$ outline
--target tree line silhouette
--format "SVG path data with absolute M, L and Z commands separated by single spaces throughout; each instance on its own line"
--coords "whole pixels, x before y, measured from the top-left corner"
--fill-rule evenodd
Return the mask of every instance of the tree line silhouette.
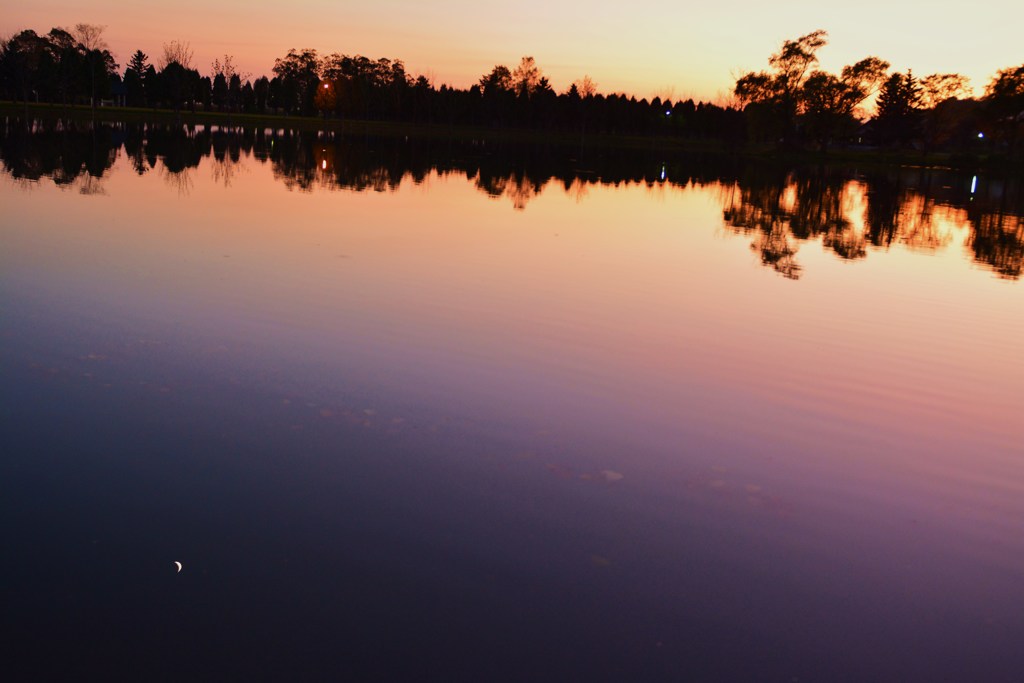
M 817 30 L 796 39 L 784 41 L 779 51 L 768 58 L 769 69 L 740 75 L 733 90 L 743 108 L 751 140 L 769 140 L 792 146 L 814 145 L 822 149 L 834 143 L 855 140 L 882 146 L 928 149 L 984 150 L 1019 156 L 1019 142 L 1024 125 L 1024 64 L 999 70 L 992 79 L 981 99 L 972 98 L 968 78 L 958 74 L 932 74 L 919 79 L 911 71 L 889 74 L 890 63 L 870 55 L 834 74 L 818 69 L 818 51 L 827 44 L 827 32 Z M 877 94 L 869 122 L 864 123 L 872 111 L 864 106 Z
M 156 64 L 140 49 L 132 54 L 122 72 L 104 40 L 102 27 L 81 23 L 70 29 L 54 28 L 44 35 L 25 29 L 0 43 L 0 98 L 24 102 L 119 104 L 135 107 L 310 116 L 493 127 L 513 127 L 587 134 L 649 135 L 714 140 L 730 145 L 764 143 L 824 149 L 834 145 L 856 144 L 936 150 L 988 151 L 1017 157 L 1024 118 L 1024 65 L 999 70 L 980 99 L 973 99 L 967 79 L 957 74 L 934 74 L 920 79 L 911 72 L 889 74 L 889 62 L 870 56 L 834 74 L 818 69 L 818 51 L 827 44 L 827 33 L 822 29 L 783 43 L 779 51 L 769 57 L 767 70 L 744 74 L 735 81 L 734 102 L 727 107 L 705 102 L 660 100 L 600 92 L 588 75 L 558 94 L 533 58 L 526 55 L 515 68 L 497 64 L 469 88 L 438 87 L 426 77 L 409 75 L 402 60 L 292 49 L 274 61 L 271 78 L 238 72 L 230 55 L 214 61 L 205 76 L 194 66 L 190 45 L 175 40 L 165 44 Z
M 275 60 L 271 76 L 254 78 L 235 69 L 231 55 L 215 61 L 205 76 L 194 66 L 191 48 L 178 40 L 164 45 L 156 65 L 141 49 L 131 55 L 123 73 L 103 40 L 101 28 L 81 23 L 71 30 L 56 28 L 43 35 L 23 29 L 0 45 L 0 98 L 21 102 L 80 103 L 96 105 L 107 103 L 177 110 L 316 116 L 495 127 L 516 127 L 598 134 L 663 135 L 738 141 L 744 136 L 742 114 L 735 109 L 691 100 L 675 102 L 641 99 L 624 94 L 599 94 L 592 80 L 585 75 L 564 92 L 557 94 L 532 57 L 525 57 L 514 70 L 499 64 L 468 89 L 433 84 L 427 77 L 408 74 L 402 60 L 333 53 L 322 57 L 315 49 L 293 50 Z
M 238 72 L 230 55 L 214 60 L 206 76 L 194 67 L 190 46 L 177 40 L 165 44 L 156 64 L 140 49 L 131 55 L 123 72 L 103 39 L 103 28 L 81 23 L 72 30 L 55 28 L 42 35 L 28 29 L 0 42 L 0 98 L 53 103 L 117 103 L 141 108 L 339 118 L 492 127 L 514 127 L 582 134 L 654 135 L 717 140 L 732 146 L 747 142 L 818 148 L 852 143 L 933 151 L 989 152 L 1019 158 L 1024 120 L 1024 65 L 997 71 L 981 98 L 973 98 L 967 78 L 956 74 L 935 74 L 919 79 L 910 72 L 889 74 L 890 62 L 870 55 L 834 75 L 818 69 L 818 52 L 827 42 L 827 34 L 820 30 L 783 43 L 768 59 L 768 70 L 744 74 L 736 80 L 732 105 L 600 93 L 588 75 L 558 94 L 532 56 L 524 56 L 514 70 L 498 64 L 469 88 L 437 87 L 426 77 L 409 75 L 401 60 L 334 53 L 323 56 L 313 49 L 293 50 L 274 60 L 271 79 Z
M 911 249 L 934 250 L 946 247 L 952 239 L 949 226 L 965 226 L 970 230 L 966 243 L 975 261 L 1007 279 L 1019 279 L 1024 271 L 1024 197 L 1019 179 L 986 178 L 980 183 L 950 170 L 896 167 L 862 173 L 846 168 L 817 165 L 792 170 L 768 164 L 740 164 L 735 158 L 712 154 L 666 161 L 653 152 L 607 149 L 583 159 L 574 148 L 545 143 L 517 144 L 476 140 L 383 136 L 354 139 L 328 132 L 314 133 L 262 128 L 136 124 L 102 124 L 54 120 L 34 122 L 27 130 L 21 121 L 7 119 L 0 129 L 0 161 L 8 175 L 27 182 L 48 178 L 57 184 L 87 192 L 100 191 L 103 177 L 122 155 L 139 175 L 156 171 L 180 191 L 189 191 L 191 172 L 206 160 L 216 179 L 229 184 L 238 166 L 247 159 L 270 164 L 276 178 L 295 191 L 332 190 L 393 191 L 403 182 L 421 183 L 432 174 L 461 176 L 490 196 L 509 200 L 516 209 L 524 209 L 532 198 L 555 186 L 582 199 L 595 184 L 640 184 L 651 188 L 696 185 L 720 189 L 724 226 L 748 238 L 763 264 L 794 280 L 803 274 L 797 254 L 802 244 L 815 239 L 842 260 L 866 259 L 870 251 L 901 245 Z

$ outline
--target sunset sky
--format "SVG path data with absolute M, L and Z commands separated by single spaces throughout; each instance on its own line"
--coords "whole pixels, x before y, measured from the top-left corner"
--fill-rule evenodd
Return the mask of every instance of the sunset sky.
M 958 72 L 968 76 L 979 95 L 996 70 L 1024 62 L 1019 30 L 1024 23 L 1024 3 L 1008 0 L 980 3 L 871 0 L 852 5 L 806 0 L 771 3 L 748 0 L 719 0 L 702 5 L 672 1 L 598 2 L 523 0 L 513 3 L 472 2 L 464 0 L 350 2 L 322 0 L 275 3 L 251 0 L 129 2 L 124 0 L 36 0 L 5 11 L 0 21 L 0 37 L 28 27 L 40 32 L 81 22 L 106 25 L 106 37 L 122 69 L 133 50 L 142 49 L 155 62 L 163 43 L 173 40 L 188 41 L 194 51 L 194 66 L 206 74 L 214 57 L 231 54 L 240 70 L 256 76 L 270 73 L 275 58 L 294 48 L 403 59 L 412 75 L 425 74 L 437 85 L 469 86 L 497 63 L 514 67 L 523 55 L 532 55 L 557 91 L 564 91 L 572 81 L 589 73 L 601 92 L 624 92 L 641 96 L 715 100 L 730 93 L 736 74 L 765 67 L 767 58 L 783 41 L 823 27 L 830 33 L 830 43 L 820 54 L 823 67 L 834 71 L 867 55 L 880 56 L 901 71 L 908 69 L 921 76 L 937 72 Z

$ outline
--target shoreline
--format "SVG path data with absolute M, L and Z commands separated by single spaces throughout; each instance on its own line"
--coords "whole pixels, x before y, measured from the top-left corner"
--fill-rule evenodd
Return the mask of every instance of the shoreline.
M 94 108 L 86 105 L 66 105 L 46 103 L 16 103 L 3 100 L 0 104 L 0 116 L 21 117 L 26 113 L 46 120 L 68 119 L 115 123 L 182 125 L 217 125 L 229 127 L 257 127 L 283 129 L 299 132 L 329 132 L 346 136 L 378 135 L 388 137 L 412 136 L 423 139 L 485 140 L 494 142 L 545 145 L 590 150 L 630 150 L 638 152 L 660 152 L 670 156 L 708 155 L 750 162 L 789 165 L 825 164 L 916 167 L 936 169 L 985 170 L 1024 174 L 1024 164 L 1002 155 L 983 155 L 961 152 L 929 152 L 835 147 L 824 152 L 804 149 L 782 150 L 772 146 L 743 144 L 733 145 L 721 140 L 693 139 L 673 137 L 600 134 L 581 134 L 565 131 L 507 127 L 495 128 L 450 124 L 354 119 L 329 119 L 270 114 L 187 111 L 176 112 L 162 109 L 110 106 Z

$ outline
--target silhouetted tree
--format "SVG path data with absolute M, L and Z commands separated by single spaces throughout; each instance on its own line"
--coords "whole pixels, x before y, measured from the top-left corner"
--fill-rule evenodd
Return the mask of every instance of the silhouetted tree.
M 199 76 L 198 72 L 194 71 L 195 76 L 192 80 L 194 89 L 193 96 L 197 102 L 201 104 L 204 111 L 211 111 L 213 106 L 211 102 L 213 86 L 212 79 L 208 76 Z
M 236 111 L 242 106 L 243 94 L 242 77 L 237 73 L 233 73 L 230 78 L 228 85 L 227 99 L 228 105 L 232 111 Z
M 46 37 L 48 44 L 47 54 L 40 67 L 37 77 L 47 99 L 67 104 L 79 94 L 81 77 L 83 66 L 83 48 L 67 30 L 53 27 Z
M 319 80 L 320 65 L 316 50 L 310 49 L 305 49 L 299 52 L 292 48 L 286 56 L 275 60 L 273 71 L 280 80 L 283 101 L 282 105 L 286 110 L 301 113 L 305 113 L 313 109 L 313 100 Z
M 257 111 L 261 112 L 265 112 L 267 107 L 270 93 L 270 81 L 265 76 L 257 79 L 253 85 L 254 103 Z
M 1016 148 L 1019 137 L 1024 133 L 1024 74 L 1024 64 L 1017 67 L 1011 67 L 999 70 L 986 89 L 985 102 L 991 128 L 1012 155 L 1016 153 Z
M 505 65 L 496 65 L 489 73 L 482 76 L 478 83 L 479 91 L 482 97 L 481 112 L 485 122 L 496 126 L 508 118 L 514 99 L 513 88 L 513 80 L 511 71 Z
M 877 113 L 874 123 L 879 140 L 886 144 L 907 145 L 921 133 L 921 120 L 920 103 L 922 98 L 920 85 L 909 70 L 906 74 L 892 74 L 881 89 L 877 102 Z
M 101 51 L 109 51 L 109 46 L 103 37 L 106 26 L 83 23 L 79 23 L 75 25 L 73 33 L 79 43 L 86 52 L 93 50 Z
M 830 138 L 841 132 L 844 125 L 849 133 L 857 125 L 853 116 L 855 109 L 879 88 L 884 79 L 890 64 L 875 57 L 868 57 L 852 65 L 845 66 L 838 77 L 823 71 L 814 71 L 804 84 L 800 95 L 803 111 L 802 117 L 809 135 L 823 150 Z
M 201 79 L 197 71 L 187 69 L 177 62 L 172 62 L 159 72 L 160 89 L 174 111 L 180 111 L 183 104 L 188 104 L 190 108 L 194 107 L 194 101 L 197 88 L 195 87 Z
M 577 90 L 579 97 L 585 99 L 594 96 L 597 91 L 597 85 L 589 75 L 585 75 L 580 79 L 579 79 L 572 84 Z
M 751 109 L 751 121 L 756 124 L 755 132 L 762 137 L 780 137 L 785 142 L 795 142 L 798 120 L 804 124 L 807 136 L 824 146 L 845 124 L 852 124 L 853 111 L 881 85 L 890 64 L 873 56 L 845 67 L 838 76 L 812 68 L 818 62 L 817 51 L 827 44 L 827 32 L 818 30 L 791 41 L 785 41 L 780 51 L 769 58 L 770 71 L 745 73 L 735 84 L 734 93 L 741 102 Z
M 1016 67 L 1011 67 L 999 70 L 990 83 L 986 88 L 985 98 L 990 107 L 997 109 L 1002 114 L 1015 115 L 1024 111 L 1024 64 Z
M 177 64 L 187 71 L 192 68 L 193 51 L 188 42 L 173 40 L 163 45 L 161 58 L 159 66 L 161 71 L 165 69 L 172 64 Z
M 47 54 L 49 46 L 45 38 L 38 36 L 34 30 L 24 30 L 15 35 L 4 44 L 0 62 L 4 79 L 9 84 L 11 92 L 25 103 L 27 116 L 27 104 L 30 99 L 38 98 L 38 92 L 36 76 Z
M 500 65 L 496 65 L 489 73 L 482 76 L 479 82 L 480 91 L 485 97 L 492 94 L 506 92 L 512 89 L 513 81 L 512 74 L 506 66 Z
M 241 101 L 243 110 L 247 112 L 252 112 L 257 111 L 255 90 L 252 84 L 247 80 L 240 90 Z
M 519 97 L 530 97 L 535 91 L 542 76 L 541 71 L 532 56 L 523 56 L 519 65 L 511 75 L 511 84 L 512 88 Z
M 137 50 L 130 58 L 126 69 L 132 69 L 144 79 L 146 73 L 149 68 L 148 55 L 141 50 Z
M 146 104 L 152 106 L 164 98 L 159 77 L 155 65 L 149 64 L 146 68 L 142 79 L 145 91 Z
M 212 92 L 211 97 L 212 104 L 220 110 L 222 110 L 226 102 L 228 88 L 226 79 L 223 73 L 216 73 L 212 80 L 211 88 Z
M 919 83 L 921 90 L 921 107 L 927 109 L 931 109 L 950 98 L 965 98 L 970 96 L 971 90 L 968 77 L 953 73 L 941 74 L 935 73 L 920 79 Z
M 248 79 L 248 74 L 242 74 L 238 72 L 234 64 L 233 55 L 225 54 L 222 59 L 218 58 L 211 64 L 212 81 L 211 85 L 212 89 L 211 98 L 212 103 L 220 109 L 226 107 L 232 111 L 236 111 L 241 103 L 241 93 L 242 81 Z
M 148 56 L 142 50 L 137 50 L 130 58 L 124 74 L 124 82 L 129 104 L 137 106 L 147 104 L 146 91 L 146 78 L 151 67 L 148 61 Z
M 928 148 L 937 149 L 961 150 L 976 142 L 976 135 L 983 122 L 983 106 L 977 101 L 972 99 L 964 100 L 949 98 L 924 114 L 924 138 Z
M 769 58 L 770 71 L 750 72 L 737 79 L 733 92 L 743 105 L 753 104 L 777 117 L 777 127 L 783 140 L 792 140 L 795 130 L 795 122 L 800 106 L 800 95 L 813 66 L 818 62 L 817 51 L 827 44 L 827 31 L 816 30 L 795 40 L 785 40 L 780 51 Z
M 169 100 L 174 111 L 180 111 L 182 104 L 187 102 L 193 109 L 196 87 L 200 79 L 199 74 L 191 68 L 193 53 L 189 43 L 175 40 L 163 45 L 163 49 L 159 74 L 160 88 L 163 96 Z
M 93 108 L 97 106 L 99 98 L 109 93 L 110 89 L 111 78 L 117 75 L 118 65 L 108 50 L 101 50 L 93 49 L 87 51 L 84 57 L 84 63 L 90 86 L 90 98 Z

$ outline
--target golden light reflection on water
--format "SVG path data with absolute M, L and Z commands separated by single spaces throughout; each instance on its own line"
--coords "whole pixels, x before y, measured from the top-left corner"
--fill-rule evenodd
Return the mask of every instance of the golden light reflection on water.
M 803 274 L 803 267 L 796 255 L 803 241 L 820 238 L 822 246 L 844 260 L 860 260 L 868 257 L 870 248 L 887 250 L 895 245 L 914 250 L 938 251 L 954 243 L 954 234 L 962 234 L 959 243 L 979 246 L 993 240 L 1010 248 L 993 255 L 983 247 L 974 251 L 976 260 L 991 267 L 1002 277 L 1016 279 L 1020 274 L 1023 252 L 1018 237 L 1024 235 L 1020 214 L 993 214 L 985 210 L 969 211 L 974 196 L 966 198 L 967 207 L 944 204 L 909 187 L 890 187 L 888 179 L 870 183 L 856 179 L 813 177 L 790 176 L 762 185 L 755 184 L 727 186 L 723 192 L 724 214 L 727 225 L 736 231 L 754 237 L 751 246 L 760 256 L 762 263 L 790 279 L 799 279 Z

